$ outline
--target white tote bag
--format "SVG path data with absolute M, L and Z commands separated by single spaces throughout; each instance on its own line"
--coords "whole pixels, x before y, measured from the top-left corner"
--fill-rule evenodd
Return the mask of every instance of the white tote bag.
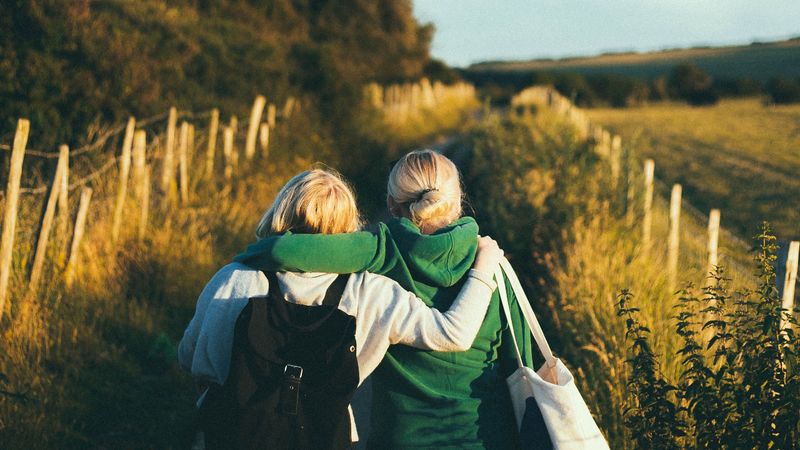
M 541 437 L 542 432 L 536 433 L 537 423 L 541 424 L 542 418 L 554 450 L 605 450 L 610 449 L 577 388 L 572 375 L 564 364 L 554 356 L 516 275 L 508 261 L 504 258 L 496 274 L 502 306 L 508 322 L 514 344 L 519 368 L 507 378 L 510 394 L 523 448 L 541 448 L 542 444 L 546 445 L 546 437 Z M 526 367 L 523 363 L 511 322 L 511 316 L 504 282 L 503 271 L 513 289 L 524 318 L 532 332 L 535 341 L 546 361 L 538 371 Z

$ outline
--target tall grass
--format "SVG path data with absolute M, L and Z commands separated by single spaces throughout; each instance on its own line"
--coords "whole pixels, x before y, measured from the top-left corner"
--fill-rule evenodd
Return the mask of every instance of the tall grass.
M 699 108 L 681 104 L 663 103 L 627 109 L 592 109 L 585 111 L 591 119 L 621 135 L 624 141 L 635 146 L 638 155 L 655 159 L 657 177 L 669 183 L 683 183 L 685 196 L 696 206 L 706 211 L 714 207 L 722 210 L 722 223 L 743 236 L 755 235 L 762 220 L 769 219 L 779 239 L 795 239 L 800 237 L 800 209 L 791 207 L 791 200 L 800 196 L 800 154 L 796 150 L 800 144 L 800 105 L 769 106 L 754 99 L 725 100 L 714 106 Z
M 635 161 L 628 164 L 630 171 L 619 181 L 623 185 L 614 190 L 606 161 L 596 156 L 566 123 L 542 109 L 533 115 L 523 111 L 521 116 L 489 117 L 471 134 L 473 155 L 466 181 L 482 231 L 496 237 L 511 256 L 517 269 L 525 272 L 535 309 L 544 320 L 555 350 L 572 368 L 579 387 L 614 448 L 648 448 L 637 440 L 655 417 L 648 411 L 637 421 L 625 413 L 641 392 L 671 393 L 673 386 L 666 380 L 679 380 L 685 369 L 685 338 L 676 332 L 676 305 L 681 304 L 678 286 L 670 286 L 666 265 L 668 226 L 668 202 L 657 194 L 653 211 L 652 245 L 646 249 L 641 242 L 642 176 Z M 707 226 L 703 217 L 690 213 L 686 204 L 681 222 L 681 249 L 677 279 L 701 287 L 710 283 L 706 255 Z M 759 285 L 757 268 L 741 241 L 723 233 L 720 243 L 721 257 L 732 290 L 754 289 Z M 624 288 L 630 301 L 622 310 L 635 308 L 635 321 L 631 329 L 620 316 L 618 293 Z M 664 415 L 681 412 L 685 406 L 677 401 L 673 406 L 648 404 Z M 646 342 L 648 352 L 631 361 L 628 346 Z M 632 203 L 624 196 L 626 178 L 636 187 Z M 664 436 L 686 427 L 670 422 Z M 645 371 L 650 369 L 654 374 L 647 379 Z M 684 443 L 676 433 L 674 442 Z
M 35 199 L 24 199 L 15 247 L 10 312 L 2 320 L 3 348 L 0 363 L 0 449 L 57 448 L 187 448 L 193 433 L 193 394 L 190 380 L 176 366 L 175 346 L 191 316 L 199 291 L 215 270 L 251 240 L 256 222 L 286 178 L 311 165 L 313 160 L 290 156 L 305 150 L 308 124 L 301 119 L 296 123 L 283 123 L 276 131 L 270 160 L 260 159 L 250 166 L 244 164 L 228 189 L 219 177 L 208 183 L 196 183 L 190 204 L 179 207 L 154 193 L 148 236 L 141 242 L 134 236 L 139 210 L 133 199 L 126 204 L 122 239 L 115 247 L 110 243 L 111 211 L 116 181 L 114 172 L 93 182 L 94 194 L 73 287 L 67 289 L 62 280 L 63 263 L 58 262 L 65 237 L 54 238 L 42 287 L 34 298 L 25 295 L 27 266 L 40 209 Z M 199 178 L 204 160 L 195 157 L 197 164 L 191 174 Z

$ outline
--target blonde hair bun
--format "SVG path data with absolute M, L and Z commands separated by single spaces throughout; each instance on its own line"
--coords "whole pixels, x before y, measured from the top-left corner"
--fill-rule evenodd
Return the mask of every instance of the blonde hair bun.
M 421 229 L 432 231 L 448 225 L 461 215 L 462 192 L 458 170 L 450 159 L 430 150 L 419 150 L 408 153 L 396 163 L 390 174 L 387 187 L 388 193 L 396 203 L 407 205 L 411 221 Z

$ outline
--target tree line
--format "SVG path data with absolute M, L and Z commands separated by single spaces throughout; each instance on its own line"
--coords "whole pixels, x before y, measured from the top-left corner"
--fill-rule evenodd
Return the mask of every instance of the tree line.
M 573 72 L 555 72 L 537 71 L 531 72 L 509 71 L 460 71 L 463 77 L 474 84 L 496 104 L 507 104 L 515 93 L 528 86 L 546 84 L 552 85 L 563 95 L 571 99 L 576 106 L 585 107 L 605 106 L 620 107 L 633 106 L 649 102 L 669 100 L 683 101 L 698 106 L 715 104 L 722 98 L 729 98 L 753 96 L 765 96 L 770 103 L 783 104 L 800 102 L 800 79 L 773 78 L 765 83 L 749 77 L 735 78 L 714 77 L 693 63 L 675 65 L 668 75 L 663 75 L 650 80 L 619 74 L 584 74 Z
M 432 79 L 450 76 L 446 67 L 429 57 L 429 49 L 434 28 L 414 20 L 411 0 L 213 0 L 160 0 L 143 2 L 74 0 L 66 2 L 39 0 L 7 0 L 0 8 L 0 109 L 4 112 L 0 138 L 9 138 L 17 117 L 30 117 L 32 129 L 48 131 L 47 135 L 31 135 L 33 147 L 51 147 L 59 143 L 82 144 L 71 140 L 97 130 L 101 124 L 120 123 L 132 115 L 143 118 L 166 110 L 173 104 L 192 111 L 220 107 L 223 114 L 245 114 L 249 105 L 240 101 L 264 93 L 270 100 L 311 95 L 329 122 L 347 121 L 366 81 L 395 82 L 427 76 Z

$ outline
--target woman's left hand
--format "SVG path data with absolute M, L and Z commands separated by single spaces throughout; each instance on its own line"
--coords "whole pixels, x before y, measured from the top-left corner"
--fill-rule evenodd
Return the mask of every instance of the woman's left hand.
M 478 270 L 487 274 L 493 274 L 503 257 L 504 253 L 495 240 L 489 237 L 479 236 L 478 239 L 478 249 L 474 264 L 473 265 L 473 269 Z

